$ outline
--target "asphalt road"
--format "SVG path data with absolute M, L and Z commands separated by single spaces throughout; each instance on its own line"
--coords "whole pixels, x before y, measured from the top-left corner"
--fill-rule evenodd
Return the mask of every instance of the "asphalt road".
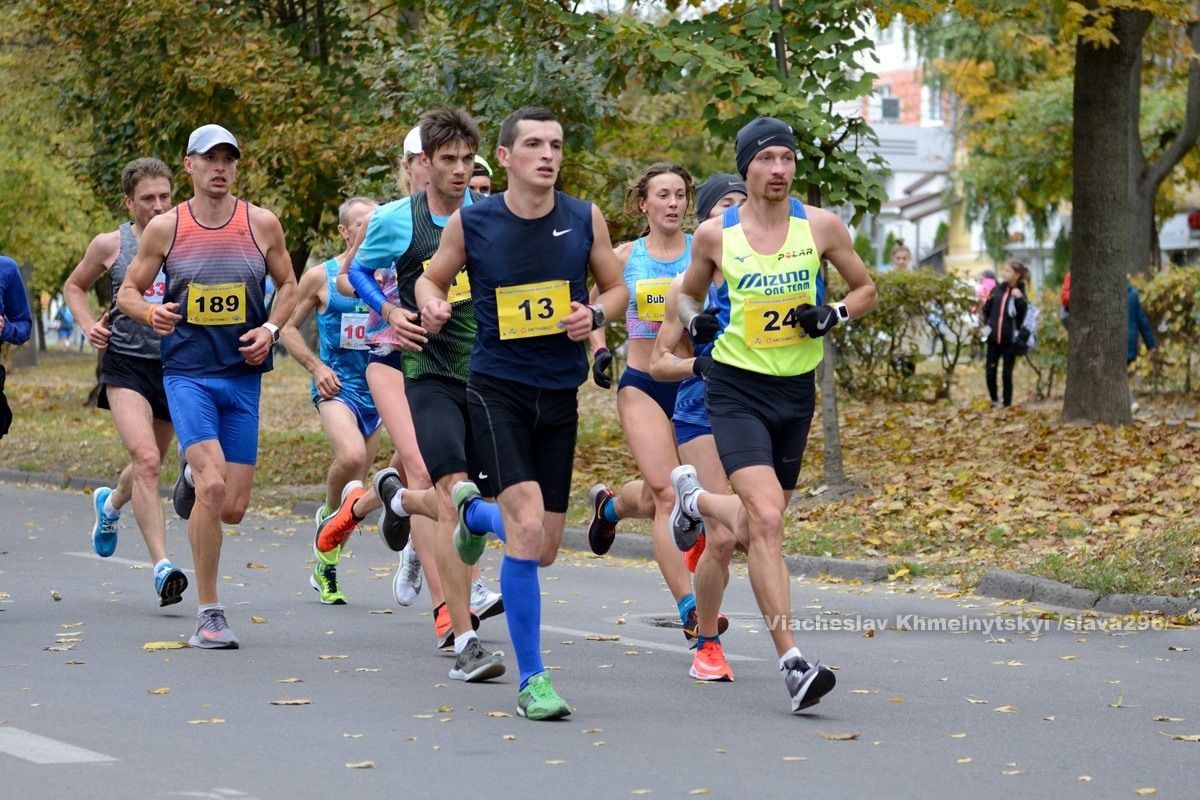
M 1200 743 L 1172 737 L 1200 735 L 1200 630 L 1120 630 L 1112 617 L 1077 619 L 1088 631 L 1038 616 L 1030 606 L 966 596 L 933 584 L 858 586 L 795 580 L 792 601 L 805 629 L 798 638 L 805 655 L 837 668 L 838 687 L 810 713 L 794 717 L 743 568 L 735 569 L 725 606 L 734 623 L 723 640 L 738 680 L 709 686 L 690 680 L 683 634 L 654 623 L 671 617 L 674 606 L 653 564 L 568 553 L 542 574 L 544 659 L 575 713 L 562 722 L 534 723 L 515 716 L 516 668 L 493 684 L 467 685 L 445 678 L 453 659 L 435 649 L 427 594 L 412 609 L 396 607 L 391 595 L 392 557 L 372 531 L 355 538 L 340 571 L 349 606 L 323 607 L 307 584 L 311 529 L 297 520 L 252 517 L 224 539 L 221 593 L 243 649 L 146 651 L 147 642 L 184 641 L 194 628 L 194 592 L 173 609 L 158 609 L 143 544 L 128 512 L 115 558 L 90 556 L 91 505 L 86 494 L 0 485 L 0 798 L 391 798 L 837 797 L 1112 798 L 1141 796 L 1196 798 Z M 502 617 L 485 622 L 480 634 L 490 649 L 511 650 Z M 191 566 L 183 526 L 173 519 L 167 532 L 176 565 Z M 487 550 L 484 574 L 495 584 L 500 550 Z

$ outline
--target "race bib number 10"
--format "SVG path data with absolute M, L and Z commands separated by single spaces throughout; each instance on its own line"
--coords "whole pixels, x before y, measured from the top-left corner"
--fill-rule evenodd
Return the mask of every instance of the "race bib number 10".
M 501 340 L 534 337 L 562 333 L 560 322 L 570 314 L 570 284 L 564 280 L 542 282 L 505 287 L 495 289 L 499 332 Z
M 369 313 L 341 313 L 339 345 L 342 349 L 363 350 L 367 349 L 366 330 Z
M 241 282 L 217 284 L 203 284 L 192 281 L 188 287 L 188 293 L 186 321 L 191 324 L 202 325 L 229 325 L 246 323 L 246 295 L 245 284 Z
M 166 277 L 164 272 L 160 269 L 152 284 L 144 293 L 144 298 L 148 303 L 155 304 L 163 304 L 166 290 Z
M 745 341 L 750 348 L 774 348 L 798 344 L 808 338 L 799 324 L 799 307 L 808 299 L 803 293 L 779 297 L 761 297 L 745 299 L 743 306 Z
M 671 283 L 671 278 L 638 279 L 635 284 L 637 314 L 638 320 L 653 322 L 663 322 L 665 314 L 666 295 Z

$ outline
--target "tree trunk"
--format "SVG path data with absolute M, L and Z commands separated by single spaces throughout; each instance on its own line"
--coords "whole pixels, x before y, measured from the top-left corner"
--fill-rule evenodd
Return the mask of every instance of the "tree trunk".
M 1141 44 L 1151 19 L 1149 13 L 1115 10 L 1113 32 L 1119 41 L 1104 49 L 1078 39 L 1075 60 L 1073 148 L 1072 276 L 1072 312 L 1063 418 L 1067 421 L 1119 425 L 1131 422 L 1125 360 L 1127 320 L 1126 273 L 1148 255 L 1147 228 L 1138 223 L 1143 214 L 1137 203 L 1136 170 L 1129 155 L 1141 146 L 1136 140 L 1139 105 Z M 1146 245 L 1135 251 L 1137 240 Z

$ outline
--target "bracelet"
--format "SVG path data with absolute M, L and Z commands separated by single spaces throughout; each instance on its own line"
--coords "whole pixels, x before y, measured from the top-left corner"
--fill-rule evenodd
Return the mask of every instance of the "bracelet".
M 384 320 L 389 326 L 392 324 L 390 320 L 390 316 L 392 311 L 397 307 L 393 306 L 389 308 L 388 307 L 387 312 L 384 316 Z
M 154 304 L 149 304 L 146 315 L 146 324 L 152 328 L 153 326 Z

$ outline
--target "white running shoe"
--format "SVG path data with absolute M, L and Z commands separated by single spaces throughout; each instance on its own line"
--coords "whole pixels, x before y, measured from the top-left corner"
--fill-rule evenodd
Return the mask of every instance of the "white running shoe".
M 482 580 L 476 579 L 472 585 L 470 599 L 470 611 L 481 620 L 501 614 L 504 610 L 502 595 L 489 589 Z
M 402 606 L 411 606 L 415 601 L 421 590 L 423 583 L 423 575 L 421 562 L 410 541 L 401 552 L 401 558 L 399 567 L 394 577 L 393 588 L 394 596 L 398 604 Z

